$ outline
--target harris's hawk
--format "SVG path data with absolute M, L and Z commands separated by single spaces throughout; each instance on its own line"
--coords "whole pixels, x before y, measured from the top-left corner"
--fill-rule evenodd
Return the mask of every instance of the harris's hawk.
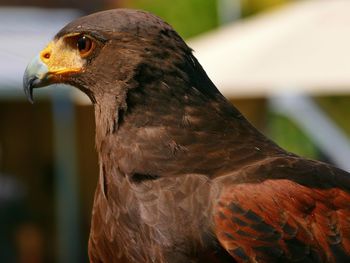
M 89 255 L 91 262 L 166 262 L 170 263 L 195 262 L 350 262 L 350 174 L 325 163 L 305 159 L 285 151 L 257 131 L 219 92 L 181 37 L 170 26 L 154 15 L 141 11 L 120 9 L 101 12 L 80 18 L 67 25 L 56 35 L 51 43 L 29 64 L 24 77 L 24 88 L 31 101 L 33 89 L 55 83 L 65 83 L 76 87 L 86 93 L 94 104 L 96 123 L 96 143 L 99 159 L 100 174 L 95 196 L 89 245 Z

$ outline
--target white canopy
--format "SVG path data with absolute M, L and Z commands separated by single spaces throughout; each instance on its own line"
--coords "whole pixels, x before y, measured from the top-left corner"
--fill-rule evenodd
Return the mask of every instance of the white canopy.
M 227 96 L 267 96 L 279 92 L 291 91 L 306 92 L 310 94 L 335 93 L 350 93 L 350 0 L 309 0 L 307 1 L 298 1 L 260 15 L 233 23 L 214 31 L 195 38 L 189 42 L 189 46 L 193 48 L 196 56 L 210 77 L 222 92 Z

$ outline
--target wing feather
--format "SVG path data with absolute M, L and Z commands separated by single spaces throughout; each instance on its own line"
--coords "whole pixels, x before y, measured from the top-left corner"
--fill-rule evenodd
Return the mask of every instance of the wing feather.
M 223 180 L 223 187 L 214 208 L 214 215 L 215 233 L 220 243 L 231 255 L 237 262 L 350 262 L 350 199 L 348 179 L 342 176 L 347 173 L 337 174 L 339 170 L 332 170 L 329 166 L 300 159 L 296 162 L 292 162 L 295 169 L 291 170 L 288 164 L 281 169 L 275 169 L 275 165 L 270 165 L 270 170 L 263 165 L 257 169 L 253 169 L 257 179 L 252 181 L 248 172 L 243 176 L 244 180 L 228 180 L 229 176 Z M 316 179 L 320 176 L 318 182 L 307 182 L 307 178 Z M 331 169 L 332 173 L 328 176 L 329 180 L 325 177 L 325 172 Z M 315 176 L 308 176 L 309 171 L 319 173 Z M 346 185 L 338 185 L 334 182 L 342 181 Z M 263 171 L 269 174 L 259 175 L 259 171 Z M 283 176 L 275 175 L 282 172 L 286 172 Z M 311 165 L 315 166 L 314 169 L 309 169 Z M 307 169 L 302 169 L 303 164 Z M 296 176 L 298 169 L 300 174 Z

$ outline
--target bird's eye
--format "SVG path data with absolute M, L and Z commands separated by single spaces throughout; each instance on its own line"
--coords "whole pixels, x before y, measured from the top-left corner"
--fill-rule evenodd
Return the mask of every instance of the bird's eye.
M 86 57 L 90 54 L 94 47 L 94 43 L 89 37 L 83 36 L 77 40 L 77 47 L 81 56 L 82 57 Z

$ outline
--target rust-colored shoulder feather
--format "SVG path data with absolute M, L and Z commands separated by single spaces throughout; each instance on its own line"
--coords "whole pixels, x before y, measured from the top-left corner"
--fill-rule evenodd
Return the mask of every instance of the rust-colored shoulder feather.
M 237 177 L 246 178 L 239 181 L 232 175 L 221 178 L 222 190 L 215 206 L 215 232 L 224 248 L 239 262 L 247 261 L 252 262 L 346 262 L 350 260 L 350 178 L 347 173 L 318 162 L 309 161 L 298 158 L 270 160 L 256 167 L 251 167 L 244 171 L 237 171 L 244 174 Z

